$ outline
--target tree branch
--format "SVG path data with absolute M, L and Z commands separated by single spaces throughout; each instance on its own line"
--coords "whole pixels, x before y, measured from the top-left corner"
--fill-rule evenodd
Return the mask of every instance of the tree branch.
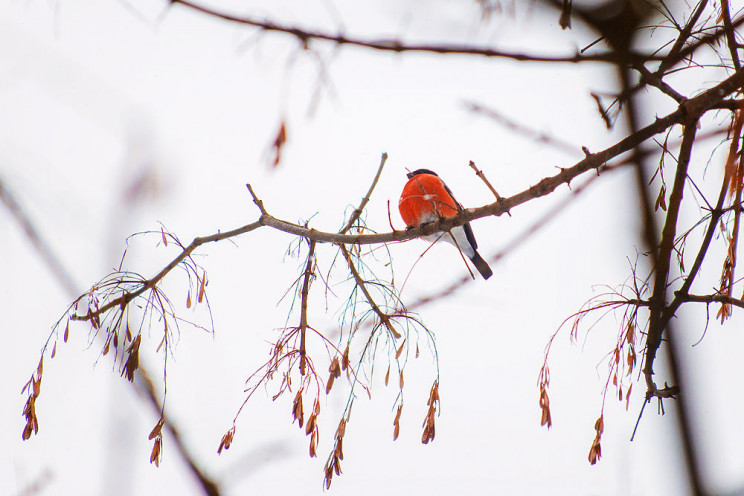
M 269 20 L 262 20 L 252 17 L 234 15 L 201 5 L 191 0 L 170 0 L 170 5 L 179 4 L 192 10 L 220 19 L 238 24 L 255 27 L 268 32 L 277 32 L 291 35 L 297 38 L 303 46 L 307 46 L 308 42 L 315 40 L 329 42 L 339 45 L 347 45 L 394 53 L 413 52 L 432 53 L 446 55 L 468 55 L 508 59 L 520 61 L 558 63 L 601 62 L 617 62 L 617 55 L 610 51 L 587 55 L 578 53 L 567 56 L 549 56 L 503 51 L 473 46 L 449 44 L 406 44 L 396 39 L 370 39 L 354 38 L 341 34 L 333 34 L 280 24 Z M 659 58 L 652 55 L 637 54 L 636 57 L 643 60 L 654 60 Z
M 655 275 L 654 287 L 651 302 L 645 359 L 644 372 L 648 389 L 653 391 L 655 387 L 653 379 L 653 367 L 657 351 L 661 343 L 665 322 L 663 316 L 666 305 L 666 293 L 672 254 L 676 237 L 676 228 L 686 180 L 690 156 L 696 133 L 696 122 L 685 125 L 673 187 L 670 197 L 666 219 L 662 233 L 662 237 L 654 269 Z
M 382 311 L 369 292 L 366 286 L 366 282 L 361 276 L 354 265 L 353 261 L 349 252 L 345 245 L 339 243 L 339 247 L 352 275 L 356 285 L 362 292 L 366 300 L 375 314 L 377 315 L 381 322 L 392 334 L 396 338 L 400 338 L 401 335 L 393 326 L 389 315 Z
M 381 176 L 381 174 L 388 157 L 387 153 L 383 153 L 381 157 L 381 161 L 376 174 L 370 187 L 367 193 L 359 205 L 352 213 L 349 220 L 340 233 L 346 233 L 358 219 L 369 201 L 374 190 Z
M 377 234 L 346 234 L 320 231 L 276 218 L 269 214 L 251 186 L 247 185 L 254 202 L 262 213 L 258 221 L 232 230 L 194 239 L 188 246 L 154 277 L 143 282 L 140 288 L 109 301 L 99 308 L 82 315 L 71 315 L 73 320 L 87 321 L 117 306 L 125 305 L 148 290 L 154 288 L 164 276 L 186 259 L 199 246 L 244 234 L 263 226 L 267 226 L 289 234 L 304 237 L 312 241 L 340 244 L 377 244 L 398 241 L 404 241 L 441 232 L 447 232 L 456 227 L 477 219 L 490 216 L 499 216 L 526 202 L 548 195 L 561 185 L 568 184 L 575 178 L 587 171 L 597 169 L 618 155 L 637 148 L 644 141 L 676 124 L 696 119 L 712 108 L 733 92 L 739 89 L 744 81 L 744 71 L 738 71 L 724 81 L 697 96 L 682 103 L 677 110 L 661 118 L 602 151 L 589 155 L 571 167 L 563 169 L 557 174 L 543 179 L 533 186 L 515 195 L 478 208 L 467 208 L 455 216 L 442 219 L 416 228 Z

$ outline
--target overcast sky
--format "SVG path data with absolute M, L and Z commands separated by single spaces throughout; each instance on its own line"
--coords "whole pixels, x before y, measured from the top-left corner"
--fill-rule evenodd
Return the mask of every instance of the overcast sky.
M 396 205 L 407 171 L 424 167 L 438 171 L 466 207 L 491 203 L 492 195 L 466 165 L 473 159 L 503 196 L 512 195 L 582 158 L 581 145 L 597 152 L 623 136 L 605 129 L 590 93 L 612 91 L 615 83 L 600 65 L 540 65 L 474 57 L 376 53 L 366 49 L 313 44 L 309 52 L 287 35 L 256 32 L 155 0 L 82 2 L 33 0 L 0 5 L 0 176 L 82 292 L 119 264 L 129 234 L 165 227 L 183 241 L 244 225 L 259 218 L 245 185 L 250 182 L 272 216 L 334 232 L 366 192 L 385 151 L 390 157 L 367 211 L 367 225 L 381 232 L 403 226 Z M 422 355 L 408 364 L 400 438 L 392 440 L 396 387 L 384 388 L 385 352 L 371 375 L 372 398 L 358 397 L 344 443 L 343 475 L 334 479 L 331 491 L 340 494 L 475 494 L 572 495 L 685 494 L 671 401 L 663 417 L 649 404 L 633 443 L 629 442 L 642 402 L 642 384 L 637 384 L 628 409 L 608 394 L 601 462 L 591 467 L 587 461 L 606 378 L 605 353 L 611 349 L 619 319 L 611 316 L 571 345 L 566 328 L 553 345 L 551 364 L 552 430 L 540 426 L 537 381 L 546 343 L 561 322 L 591 297 L 626 280 L 639 248 L 632 174 L 622 169 L 596 181 L 551 223 L 495 265 L 491 280 L 475 280 L 453 296 L 419 310 L 436 337 L 441 400 L 436 439 L 425 447 L 419 440 L 436 363 L 422 337 Z M 0 494 L 18 494 L 36 484 L 39 494 L 200 494 L 167 435 L 161 467 L 148 464 L 151 444 L 147 437 L 159 416 L 124 381 L 84 325 L 72 325 L 69 340 L 46 365 L 38 404 L 39 434 L 22 443 L 21 388 L 36 368 L 41 347 L 71 300 L 9 212 L 0 208 L 3 337 L 0 390 Z M 338 385 L 321 406 L 319 458 L 309 459 L 304 431 L 291 424 L 291 394 L 271 402 L 277 385 L 257 392 L 239 418 L 233 447 L 217 456 L 217 447 L 244 398 L 244 381 L 265 359 L 290 310 L 290 299 L 280 300 L 300 272 L 304 259 L 286 255 L 293 238 L 266 228 L 198 250 L 198 261 L 207 271 L 215 335 L 183 326 L 169 362 L 167 407 L 194 456 L 227 494 L 316 494 L 322 491 L 323 467 L 349 389 Z M 571 53 L 594 39 L 580 28 L 561 32 L 556 13 L 525 6 L 482 20 L 476 2 L 279 2 L 209 2 L 216 8 L 348 35 L 487 45 L 536 53 Z M 720 492 L 742 487 L 742 444 L 738 320 L 724 328 L 714 324 L 692 353 L 707 481 Z M 452 246 L 435 246 L 414 266 L 428 244 L 414 241 L 389 246 L 397 285 L 407 278 L 403 299 L 411 302 L 467 274 Z M 472 225 L 485 259 L 498 252 L 570 194 L 564 189 L 514 210 L 511 217 L 481 219 Z M 178 252 L 155 235 L 130 239 L 125 267 L 150 277 Z M 309 317 L 314 328 L 331 334 L 338 327 L 344 294 L 325 293 L 317 280 Z M 572 151 L 539 144 L 467 108 L 475 102 L 572 145 Z M 153 370 L 162 371 L 158 325 L 143 333 L 143 359 Z M 286 122 L 287 139 L 278 168 L 270 167 L 271 144 L 281 123 Z M 186 301 L 185 281 L 176 274 L 165 283 L 175 302 Z M 318 264 L 327 270 L 336 254 L 330 246 L 318 246 Z M 697 342 L 703 329 L 693 328 L 684 342 Z M 716 156 L 710 146 L 700 163 Z

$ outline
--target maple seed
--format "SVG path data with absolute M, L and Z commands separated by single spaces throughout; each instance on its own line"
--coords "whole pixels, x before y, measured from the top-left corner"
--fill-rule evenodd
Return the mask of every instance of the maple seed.
M 588 457 L 590 464 L 594 465 L 601 457 L 601 446 L 600 442 L 604 427 L 603 422 L 603 415 L 600 415 L 596 422 L 594 427 L 596 432 L 595 438 L 591 446 L 590 451 Z
M 127 348 L 128 357 L 124 365 L 121 375 L 126 377 L 127 381 L 133 382 L 135 372 L 138 367 L 138 353 L 141 341 L 141 334 L 138 334 L 134 339 L 128 349 Z
M 149 435 L 148 439 L 151 440 L 158 436 L 162 436 L 161 435 L 162 428 L 164 424 L 164 420 L 162 417 L 157 423 Z
M 206 279 L 206 273 L 205 273 L 201 280 L 200 288 L 198 294 L 197 300 L 200 304 L 203 300 L 205 291 Z
M 313 413 L 308 419 L 308 421 L 306 425 L 305 430 L 306 435 L 310 435 L 313 431 L 315 429 L 317 416 Z
M 299 427 L 302 427 L 304 423 L 304 419 L 302 399 L 302 390 L 299 390 L 296 395 L 293 402 L 293 407 L 292 411 L 293 415 L 293 419 L 298 421 Z
M 551 413 L 550 415 L 549 398 L 545 386 L 541 384 L 540 390 L 540 394 L 539 405 L 542 411 L 541 422 L 541 427 L 546 425 L 548 429 L 552 426 Z
M 399 405 L 397 411 L 394 421 L 394 440 L 397 440 L 400 430 L 400 422 L 399 424 L 401 414 L 402 412 L 402 405 L 403 404 Z
M 281 154 L 283 146 L 286 144 L 287 139 L 287 135 L 286 126 L 284 121 L 282 121 L 279 129 L 273 143 L 272 144 L 273 158 L 271 161 L 272 168 L 276 168 L 279 164 L 281 160 Z
M 220 445 L 218 449 L 218 454 L 222 454 L 221 453 L 224 448 L 225 450 L 229 449 L 235 432 L 235 427 L 233 427 L 223 436 Z
M 349 346 L 347 345 L 342 357 L 342 370 L 346 370 L 349 366 L 350 363 L 349 358 Z
M 150 463 L 154 462 L 157 467 L 159 467 L 159 462 L 160 454 L 162 439 L 158 436 L 154 443 L 150 459 Z
M 334 357 L 329 368 L 330 375 L 326 387 L 326 394 L 329 393 L 336 378 L 340 377 L 341 373 L 341 366 L 338 357 Z

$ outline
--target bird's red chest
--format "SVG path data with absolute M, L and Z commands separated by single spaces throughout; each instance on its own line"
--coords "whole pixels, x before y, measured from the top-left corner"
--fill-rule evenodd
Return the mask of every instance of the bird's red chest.
M 405 185 L 399 201 L 399 211 L 404 222 L 410 227 L 434 220 L 441 217 L 452 217 L 458 213 L 457 204 L 445 188 L 440 178 L 430 174 L 417 174 L 408 181 Z

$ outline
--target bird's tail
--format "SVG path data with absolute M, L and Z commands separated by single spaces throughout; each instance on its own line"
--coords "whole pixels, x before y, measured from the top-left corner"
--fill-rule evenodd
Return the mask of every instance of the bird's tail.
M 478 271 L 484 279 L 488 279 L 493 274 L 491 269 L 486 261 L 481 257 L 477 251 L 475 251 L 474 255 L 470 258 L 473 264 Z

